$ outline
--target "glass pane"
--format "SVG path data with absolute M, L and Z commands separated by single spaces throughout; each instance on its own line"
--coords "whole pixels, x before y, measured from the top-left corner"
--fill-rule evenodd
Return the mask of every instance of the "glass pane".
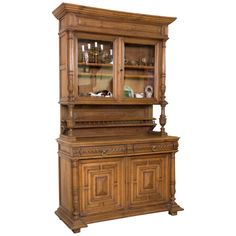
M 154 70 L 155 46 L 149 45 L 127 44 L 125 44 L 125 57 L 124 61 L 125 65 L 124 66 L 125 70 L 124 79 L 124 91 L 123 96 L 129 98 L 153 98 L 154 78 Z
M 113 43 L 105 41 L 85 40 L 80 40 L 79 38 L 78 43 L 78 95 L 81 97 L 113 97 Z

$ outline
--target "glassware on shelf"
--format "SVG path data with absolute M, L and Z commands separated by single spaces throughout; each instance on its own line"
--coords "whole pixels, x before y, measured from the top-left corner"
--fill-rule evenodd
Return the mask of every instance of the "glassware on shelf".
M 98 63 L 98 57 L 99 53 L 98 44 L 99 43 L 95 42 L 94 47 L 94 53 L 93 51 L 94 59 L 94 63 Z
M 139 98 L 152 98 L 153 96 L 154 79 L 155 73 L 155 69 L 153 65 L 155 54 L 155 46 L 151 45 L 137 44 L 125 43 L 124 67 L 124 97 Z M 127 92 L 127 87 L 133 89 L 133 94 L 131 97 L 129 92 Z
M 113 64 L 113 51 L 114 50 L 110 49 L 109 59 L 111 60 L 109 60 L 110 62 L 108 63 Z
M 77 71 L 78 77 L 78 95 L 81 97 L 95 97 L 108 98 L 113 96 L 113 66 L 111 62 L 113 59 L 112 51 L 113 47 L 113 43 L 110 41 L 89 40 L 85 39 L 78 39 L 78 67 Z

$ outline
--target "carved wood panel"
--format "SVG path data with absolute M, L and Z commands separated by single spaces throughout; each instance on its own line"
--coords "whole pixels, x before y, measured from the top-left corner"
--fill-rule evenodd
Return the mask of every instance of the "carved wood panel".
M 81 215 L 86 215 L 101 212 L 107 212 L 116 210 L 120 209 L 124 207 L 124 160 L 121 158 L 113 158 L 115 159 L 96 160 L 96 162 L 90 160 L 86 161 L 81 161 L 80 167 L 81 175 L 81 189 L 80 193 L 81 201 Z
M 165 201 L 168 201 L 168 192 L 167 188 L 168 174 L 167 169 L 168 159 L 167 155 L 159 155 L 153 156 L 145 156 L 141 158 L 130 158 L 130 169 L 129 180 L 130 184 L 129 193 L 129 206 L 132 207 L 141 205 L 145 205 L 154 204 Z

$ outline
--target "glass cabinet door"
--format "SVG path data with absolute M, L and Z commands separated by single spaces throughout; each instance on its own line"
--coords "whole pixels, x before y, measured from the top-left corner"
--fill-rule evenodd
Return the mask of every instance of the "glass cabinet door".
M 154 83 L 155 69 L 154 71 L 155 65 L 155 45 L 143 45 L 139 44 L 125 43 L 124 52 L 124 77 L 123 98 L 154 98 Z
M 113 42 L 85 39 L 78 39 L 78 69 L 77 73 L 78 79 L 78 97 L 97 97 L 106 98 L 113 97 Z

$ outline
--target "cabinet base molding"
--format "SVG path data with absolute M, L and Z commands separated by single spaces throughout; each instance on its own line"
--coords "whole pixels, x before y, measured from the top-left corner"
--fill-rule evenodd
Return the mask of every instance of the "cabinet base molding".
M 170 209 L 170 207 L 169 203 L 163 203 L 165 204 L 160 204 L 146 207 L 134 208 L 127 209 L 114 212 L 108 212 L 97 214 L 86 216 L 77 217 L 73 218 L 74 217 L 70 215 L 62 208 L 64 207 L 59 207 L 55 212 L 55 213 L 59 218 L 61 220 L 75 233 L 79 233 L 81 228 L 84 228 L 88 226 L 87 224 L 95 223 L 98 222 L 105 221 L 122 218 L 134 216 L 147 214 L 168 211 L 169 214 L 173 216 L 177 215 L 178 211 L 182 211 L 185 209 L 181 208 L 176 202 Z
M 59 207 L 55 212 L 55 213 L 59 218 L 61 220 L 75 233 L 79 233 L 81 228 L 87 227 L 87 224 L 83 222 L 80 218 L 76 217 L 71 216 L 67 213 L 66 212 L 62 207 Z M 76 218 L 78 219 L 73 219 Z

